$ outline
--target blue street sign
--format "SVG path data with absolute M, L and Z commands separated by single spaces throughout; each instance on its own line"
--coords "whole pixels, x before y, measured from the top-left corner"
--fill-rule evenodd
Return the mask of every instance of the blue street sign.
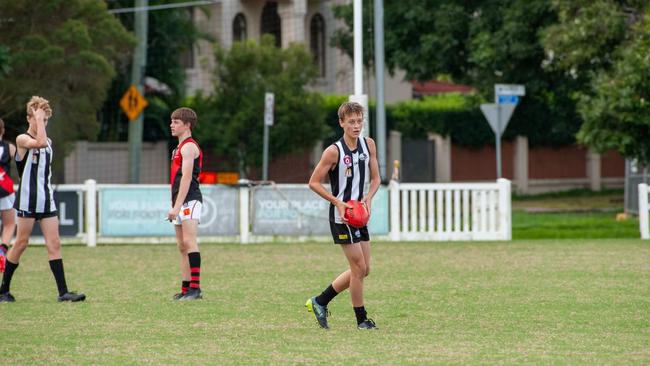
M 498 95 L 497 98 L 497 104 L 512 104 L 517 105 L 519 102 L 519 96 L 515 95 Z

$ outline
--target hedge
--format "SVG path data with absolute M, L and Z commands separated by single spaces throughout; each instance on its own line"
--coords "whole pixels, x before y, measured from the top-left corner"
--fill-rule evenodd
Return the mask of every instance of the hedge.
M 475 95 L 466 95 L 455 93 L 448 93 L 416 100 L 412 100 L 386 105 L 387 130 L 395 130 L 402 133 L 403 137 L 412 139 L 425 138 L 431 132 L 446 136 L 450 136 L 454 144 L 471 147 L 479 147 L 494 143 L 494 135 L 478 106 L 485 102 Z M 575 116 L 553 117 L 553 113 L 547 107 L 532 100 L 524 102 L 518 106 L 504 134 L 503 139 L 513 139 L 516 135 L 527 136 L 531 145 L 545 145 L 558 146 L 574 144 L 579 122 Z M 340 136 L 341 132 L 338 122 L 337 109 L 348 97 L 338 95 L 324 95 L 327 113 L 326 121 L 332 133 L 324 138 L 325 142 L 330 143 Z M 371 100 L 370 107 L 371 135 L 375 136 L 376 130 L 375 104 Z

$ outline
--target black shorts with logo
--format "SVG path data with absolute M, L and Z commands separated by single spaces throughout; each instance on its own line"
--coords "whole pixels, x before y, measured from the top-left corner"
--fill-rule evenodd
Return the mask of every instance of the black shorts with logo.
M 369 241 L 370 239 L 368 230 L 367 226 L 360 228 L 355 228 L 345 224 L 330 222 L 330 227 L 332 236 L 335 244 L 350 244 L 357 243 L 361 241 Z
M 34 218 L 36 222 L 46 218 L 54 217 L 58 215 L 58 211 L 53 211 L 40 213 L 30 212 L 31 211 L 16 210 L 17 215 L 18 217 L 27 218 Z

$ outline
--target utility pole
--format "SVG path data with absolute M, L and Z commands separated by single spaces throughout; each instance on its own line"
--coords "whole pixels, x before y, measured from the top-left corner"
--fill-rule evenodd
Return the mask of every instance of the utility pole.
M 267 92 L 265 95 L 264 130 L 263 141 L 263 173 L 262 180 L 267 182 L 268 178 L 269 149 L 269 142 L 270 128 L 274 123 L 274 93 Z
M 144 90 L 142 82 L 146 71 L 147 47 L 148 17 L 148 12 L 146 8 L 148 5 L 148 0 L 135 0 L 135 4 L 136 8 L 143 8 L 143 10 L 137 10 L 134 15 L 135 19 L 135 33 L 137 40 L 137 44 L 134 53 L 131 74 L 131 81 L 142 95 L 144 95 Z M 139 172 L 141 157 L 143 129 L 143 113 L 142 113 L 134 120 L 129 122 L 129 132 L 128 136 L 129 148 L 129 183 L 139 183 Z
M 383 0 L 374 0 L 374 25 L 375 35 L 374 39 L 375 47 L 375 68 L 376 90 L 376 114 L 377 122 L 376 126 L 377 148 L 377 154 L 380 177 L 386 176 L 386 126 L 385 103 L 384 80 L 384 52 L 384 17 Z
M 368 95 L 363 94 L 363 44 L 362 21 L 362 0 L 354 0 L 353 5 L 354 16 L 353 14 L 354 52 L 353 56 L 354 72 L 354 94 L 349 96 L 349 101 L 359 103 L 363 108 L 363 127 L 361 132 L 361 136 L 368 137 L 370 128 L 369 123 Z
M 363 19 L 362 14 L 362 0 L 354 0 L 353 7 L 353 16 L 354 50 L 353 54 L 354 76 L 354 95 L 358 96 L 363 94 L 363 35 L 362 30 L 363 28 L 362 23 Z

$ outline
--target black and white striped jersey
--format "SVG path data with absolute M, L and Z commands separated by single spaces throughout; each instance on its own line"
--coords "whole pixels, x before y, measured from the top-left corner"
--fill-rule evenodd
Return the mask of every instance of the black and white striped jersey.
M 339 157 L 336 165 L 333 169 L 329 171 L 329 177 L 332 193 L 336 198 L 344 202 L 351 200 L 362 200 L 365 193 L 367 184 L 370 180 L 370 171 L 369 167 L 370 155 L 365 137 L 357 139 L 357 148 L 351 151 L 342 138 L 333 144 L 338 150 Z M 330 221 L 337 223 L 342 223 L 338 210 L 331 203 L 329 214 Z
M 46 148 L 39 148 L 29 149 L 21 159 L 16 152 L 16 163 L 20 179 L 19 188 L 17 192 L 14 207 L 16 210 L 27 211 L 33 213 L 49 213 L 57 211 L 50 182 L 51 178 L 51 165 L 53 156 L 53 152 L 50 139 Z

